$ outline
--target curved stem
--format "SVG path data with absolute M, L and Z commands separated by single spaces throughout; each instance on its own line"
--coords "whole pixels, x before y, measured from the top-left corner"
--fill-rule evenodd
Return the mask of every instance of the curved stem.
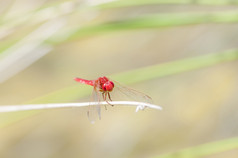
M 99 103 L 97 102 L 82 102 L 80 103 L 62 103 L 44 104 L 37 104 L 19 105 L 4 105 L 0 106 L 0 112 L 15 112 L 19 111 L 36 110 L 40 110 L 58 108 L 63 108 L 80 107 L 87 106 L 96 105 Z M 141 102 L 127 101 L 112 101 L 111 104 L 116 105 L 124 105 L 137 106 L 136 111 L 142 110 L 146 107 L 152 108 L 153 109 L 162 110 L 162 107 L 161 107 L 157 105 Z M 100 105 L 104 105 L 109 104 L 106 102 L 100 102 Z

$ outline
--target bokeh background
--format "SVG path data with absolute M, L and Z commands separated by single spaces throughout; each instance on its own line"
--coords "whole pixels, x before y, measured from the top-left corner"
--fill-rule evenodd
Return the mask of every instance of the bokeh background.
M 30 103 L 60 103 L 89 101 L 92 87 L 78 84 L 72 78 L 77 77 L 92 79 L 106 75 L 120 82 L 145 93 L 153 98 L 154 103 L 163 107 L 162 112 L 148 108 L 135 114 L 135 107 L 125 106 L 110 107 L 106 110 L 102 107 L 102 119 L 91 125 L 86 114 L 88 108 L 51 109 L 49 110 L 8 113 L 0 113 L 0 158 L 76 158 L 80 157 L 91 158 L 97 157 L 124 158 L 166 157 L 167 152 L 169 158 L 197 157 L 216 158 L 238 158 L 238 123 L 238 110 L 237 106 L 238 100 L 238 64 L 236 60 L 238 56 L 238 1 L 189 0 L 185 1 L 141 0 L 136 1 L 130 0 L 60 0 L 34 0 L 0 0 L 0 105 L 20 105 Z

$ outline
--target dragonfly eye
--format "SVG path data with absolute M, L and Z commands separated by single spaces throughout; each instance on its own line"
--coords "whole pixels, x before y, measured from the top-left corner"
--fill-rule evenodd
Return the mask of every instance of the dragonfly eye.
M 103 84 L 102 89 L 105 91 L 107 91 L 106 86 L 107 85 Z
M 112 87 L 113 89 L 114 87 L 114 83 L 111 81 L 109 81 Z
M 114 87 L 114 83 L 110 81 L 106 82 L 104 85 L 103 83 L 102 89 L 105 91 L 112 91 Z

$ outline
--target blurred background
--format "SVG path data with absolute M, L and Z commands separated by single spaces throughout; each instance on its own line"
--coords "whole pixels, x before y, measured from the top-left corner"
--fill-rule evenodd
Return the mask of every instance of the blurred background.
M 87 108 L 52 109 L 41 111 L 33 111 L 9 113 L 0 113 L 0 158 L 69 158 L 84 157 L 137 158 L 154 157 L 211 142 L 238 137 L 238 110 L 237 106 L 238 100 L 238 64 L 237 60 L 238 26 L 238 1 L 225 1 L 199 0 L 195 1 L 131 0 L 44 0 L 0 0 L 0 105 L 18 105 L 30 103 L 60 103 L 89 101 L 92 88 L 75 82 L 72 78 L 77 77 L 88 79 L 95 79 L 104 75 L 145 93 L 153 98 L 154 103 L 163 107 L 162 112 L 148 108 L 135 114 L 135 107 L 125 106 L 108 106 L 107 111 L 102 107 L 102 119 L 91 125 L 87 117 Z M 217 158 L 236 158 L 238 154 L 238 147 L 226 150 L 221 146 L 220 152 L 200 156 L 198 151 L 196 157 Z M 235 49 L 235 53 L 228 57 L 223 52 Z M 169 65 L 155 69 L 149 66 L 156 65 L 165 65 Z M 188 64 L 186 59 L 200 59 Z M 194 156 L 171 155 L 177 158 Z M 199 64 L 197 68 L 191 68 L 193 64 Z M 136 71 L 138 75 L 130 76 L 131 71 L 132 75 Z M 219 60 L 215 62 L 216 58 L 219 54 Z M 202 60 L 201 56 L 209 56 Z

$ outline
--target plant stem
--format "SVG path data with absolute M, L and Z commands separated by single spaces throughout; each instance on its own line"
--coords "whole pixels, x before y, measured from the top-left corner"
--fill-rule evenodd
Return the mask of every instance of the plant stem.
M 44 104 L 36 104 L 18 105 L 6 105 L 0 106 L 0 112 L 15 112 L 20 111 L 35 110 L 39 110 L 57 108 L 66 108 L 79 107 L 95 105 L 98 105 L 98 102 L 83 102 L 79 103 L 62 103 Z M 162 110 L 162 107 L 161 107 L 157 105 L 141 102 L 127 101 L 112 101 L 111 104 L 116 105 L 126 105 L 137 106 L 136 111 L 142 110 L 146 107 L 153 108 L 153 109 Z M 105 102 L 100 102 L 100 105 L 106 105 L 109 103 Z

